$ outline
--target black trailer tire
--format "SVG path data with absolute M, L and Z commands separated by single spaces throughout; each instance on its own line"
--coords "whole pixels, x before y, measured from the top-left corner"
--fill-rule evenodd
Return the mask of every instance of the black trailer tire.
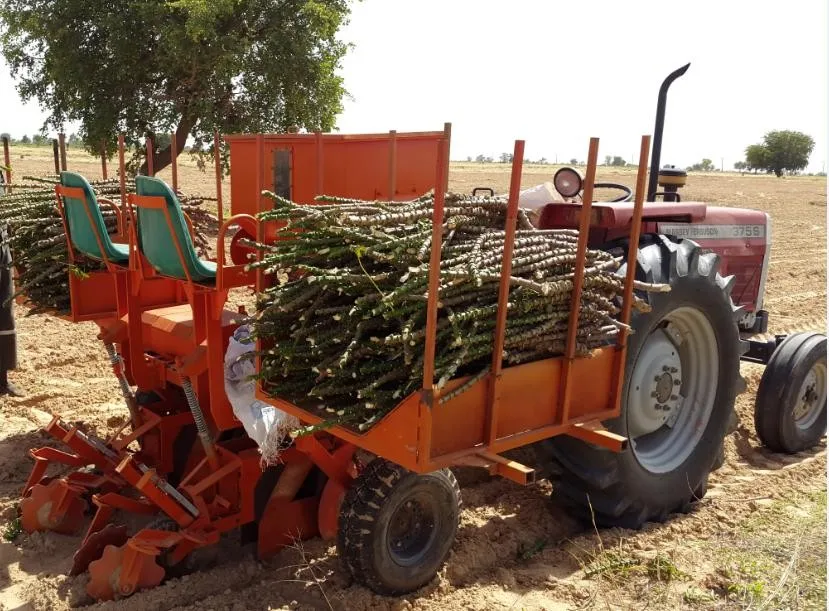
M 671 292 L 637 293 L 651 308 L 649 312 L 635 312 L 630 320 L 634 332 L 629 339 L 620 417 L 604 423 L 607 428 L 632 440 L 620 455 L 564 435 L 546 441 L 547 450 L 558 464 L 553 498 L 585 521 L 608 527 L 640 528 L 646 521 L 664 521 L 670 513 L 685 512 L 705 493 L 708 475 L 721 459 L 723 440 L 733 419 L 735 396 L 746 388 L 740 374 L 740 358 L 748 345 L 740 340 L 737 322 L 741 311 L 733 306 L 730 296 L 733 280 L 719 276 L 719 256 L 704 252 L 692 241 L 675 242 L 663 236 L 651 236 L 649 242 L 643 242 L 638 254 L 636 278 L 649 283 L 670 284 Z M 667 420 L 659 411 L 670 409 Z
M 454 475 L 447 469 L 424 474 L 417 474 L 378 457 L 368 465 L 345 495 L 340 513 L 337 544 L 338 552 L 346 568 L 355 581 L 382 595 L 394 596 L 415 591 L 432 580 L 446 559 L 454 542 L 460 516 L 460 491 Z
M 796 453 L 813 447 L 826 432 L 827 406 L 827 339 L 825 335 L 817 332 L 803 332 L 786 337 L 775 350 L 765 369 L 758 388 L 755 404 L 755 427 L 759 438 L 766 447 L 777 452 Z

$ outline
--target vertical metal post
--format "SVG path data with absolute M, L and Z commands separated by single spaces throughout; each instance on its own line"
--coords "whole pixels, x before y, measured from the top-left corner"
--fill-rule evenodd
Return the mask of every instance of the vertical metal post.
M 562 389 L 561 394 L 562 418 L 561 423 L 566 424 L 569 418 L 570 404 L 572 389 L 570 381 L 570 372 L 575 357 L 578 326 L 584 276 L 587 246 L 591 219 L 593 192 L 598 154 L 599 138 L 591 138 L 589 147 L 588 162 L 583 190 L 576 261 L 574 267 L 573 287 L 571 301 L 571 308 L 568 323 L 568 332 L 561 378 Z
M 101 156 L 102 176 L 103 180 L 107 180 L 108 177 L 107 172 L 107 162 L 106 145 L 105 141 L 101 141 L 100 152 Z
M 124 218 L 126 219 L 127 207 L 126 186 L 125 167 L 125 137 L 123 133 L 119 133 L 118 138 L 119 177 L 122 213 L 124 214 Z
M 151 177 L 154 176 L 154 147 L 153 140 L 151 136 L 147 136 L 145 141 L 147 161 L 147 175 Z
M 397 171 L 397 134 L 396 130 L 390 130 L 389 135 L 389 178 L 388 197 L 389 201 L 393 201 L 396 195 Z
M 630 320 L 633 300 L 633 286 L 637 264 L 637 260 L 643 215 L 644 201 L 649 196 L 647 183 L 648 177 L 647 167 L 651 141 L 649 135 L 642 138 L 634 201 L 634 207 L 629 240 L 622 308 L 620 314 L 620 321 L 626 325 L 620 328 L 617 343 L 617 351 L 614 357 L 614 381 L 608 407 L 618 414 L 620 407 L 623 389 L 628 335 L 627 326 Z
M 434 364 L 437 320 L 438 314 L 438 296 L 440 277 L 440 267 L 444 210 L 446 176 L 448 172 L 448 150 L 449 142 L 445 139 L 441 139 L 439 143 L 433 216 L 427 311 L 423 381 L 423 389 L 425 394 L 430 400 L 426 402 L 433 406 L 434 396 Z
M 633 286 L 637 264 L 637 259 L 643 212 L 643 205 L 646 195 L 647 167 L 650 148 L 650 136 L 646 135 L 642 137 L 640 153 L 640 160 L 637 177 L 633 216 L 630 234 L 621 318 L 621 322 L 628 326 L 630 320 L 633 298 Z M 628 333 L 624 326 L 620 331 L 619 344 L 622 348 L 626 345 Z
M 171 167 L 172 175 L 172 186 L 174 193 L 178 193 L 178 181 L 177 158 L 177 140 L 175 131 L 170 134 Z
M 62 171 L 67 171 L 67 159 L 65 137 L 65 135 L 62 131 L 59 135 L 59 146 L 61 166 Z
M 60 174 L 61 170 L 59 151 L 59 147 L 57 139 L 53 139 L 52 141 L 53 155 L 54 161 L 55 175 Z
M 10 155 L 10 145 L 8 136 L 3 136 L 2 140 L 3 144 L 4 160 L 4 164 L 6 168 L 5 173 L 7 189 L 10 194 L 11 191 L 12 177 Z
M 437 142 L 438 147 L 435 188 L 429 279 L 424 359 L 422 398 L 418 405 L 418 440 L 417 463 L 423 467 L 431 461 L 432 409 L 438 404 L 439 394 L 434 385 L 434 363 L 436 347 L 436 338 L 438 311 L 438 296 L 440 277 L 440 266 L 445 196 L 448 179 L 449 153 L 449 141 L 444 138 Z
M 324 151 L 323 137 L 320 131 L 315 132 L 316 152 L 316 173 L 315 196 L 322 195 L 324 190 L 324 157 L 323 159 Z
M 216 189 L 217 205 L 218 221 L 220 228 L 223 223 L 224 212 L 223 208 L 222 187 L 222 173 L 221 158 L 220 137 L 217 129 L 214 133 L 214 157 L 215 171 Z
M 486 438 L 489 445 L 496 442 L 498 415 L 500 405 L 499 386 L 502 373 L 503 350 L 505 339 L 510 282 L 517 218 L 518 203 L 520 191 L 525 145 L 524 140 L 516 140 L 514 147 L 509 197 L 506 216 L 504 242 L 501 271 L 499 286 L 498 307 L 496 315 L 496 324 L 488 392 L 486 428 Z

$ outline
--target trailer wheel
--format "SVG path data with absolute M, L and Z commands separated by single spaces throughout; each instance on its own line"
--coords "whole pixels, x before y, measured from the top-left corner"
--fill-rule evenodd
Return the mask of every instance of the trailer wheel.
M 732 417 L 735 396 L 745 388 L 739 373 L 740 357 L 747 345 L 739 339 L 737 323 L 740 313 L 729 298 L 733 280 L 718 275 L 719 259 L 715 253 L 703 253 L 698 245 L 686 240 L 676 243 L 663 236 L 656 236 L 639 250 L 636 277 L 645 282 L 670 284 L 670 292 L 638 294 L 651 308 L 649 312 L 635 312 L 630 321 L 634 332 L 629 338 L 620 418 L 604 423 L 607 428 L 631 439 L 628 448 L 619 455 L 563 435 L 546 441 L 547 450 L 558 464 L 560 474 L 554 486 L 554 498 L 584 519 L 602 526 L 636 528 L 648 521 L 663 521 L 668 514 L 688 510 L 693 502 L 705 493 L 708 476 L 721 456 L 723 440 Z
M 761 378 L 755 402 L 755 427 L 759 438 L 766 447 L 777 452 L 794 453 L 810 448 L 816 444 L 826 431 L 827 403 L 827 339 L 825 335 L 815 332 L 805 332 L 792 335 L 783 340 L 774 352 Z
M 344 498 L 340 515 L 337 548 L 346 568 L 356 581 L 382 595 L 398 595 L 414 591 L 431 581 L 447 557 L 454 541 L 459 521 L 460 491 L 454 475 L 447 469 L 424 474 L 416 474 L 388 461 L 379 458 L 372 461 L 355 481 Z

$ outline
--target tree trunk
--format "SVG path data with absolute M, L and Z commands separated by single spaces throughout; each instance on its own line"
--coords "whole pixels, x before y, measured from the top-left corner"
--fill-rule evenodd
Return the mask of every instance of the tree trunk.
M 176 149 L 175 153 L 176 157 L 182 152 L 185 146 L 187 137 L 194 126 L 195 122 L 183 116 L 180 121 L 176 129 L 175 137 L 176 143 Z M 172 156 L 171 145 L 169 145 L 158 152 L 153 159 L 153 172 L 157 173 L 172 163 Z M 140 167 L 139 172 L 142 175 L 147 175 L 148 167 L 148 163 L 146 159 Z

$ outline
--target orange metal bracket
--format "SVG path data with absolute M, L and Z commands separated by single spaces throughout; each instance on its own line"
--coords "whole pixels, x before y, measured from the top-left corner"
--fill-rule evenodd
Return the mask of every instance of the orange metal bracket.
M 605 429 L 599 421 L 594 420 L 589 422 L 577 424 L 571 426 L 565 430 L 565 434 L 580 439 L 584 441 L 610 450 L 616 452 L 622 452 L 628 447 L 628 438 Z
M 459 458 L 458 463 L 464 465 L 484 468 L 488 470 L 490 474 L 504 477 L 522 485 L 534 483 L 536 479 L 536 470 L 517 462 L 507 459 L 500 455 L 489 452 L 480 452 L 480 453 L 469 455 Z

